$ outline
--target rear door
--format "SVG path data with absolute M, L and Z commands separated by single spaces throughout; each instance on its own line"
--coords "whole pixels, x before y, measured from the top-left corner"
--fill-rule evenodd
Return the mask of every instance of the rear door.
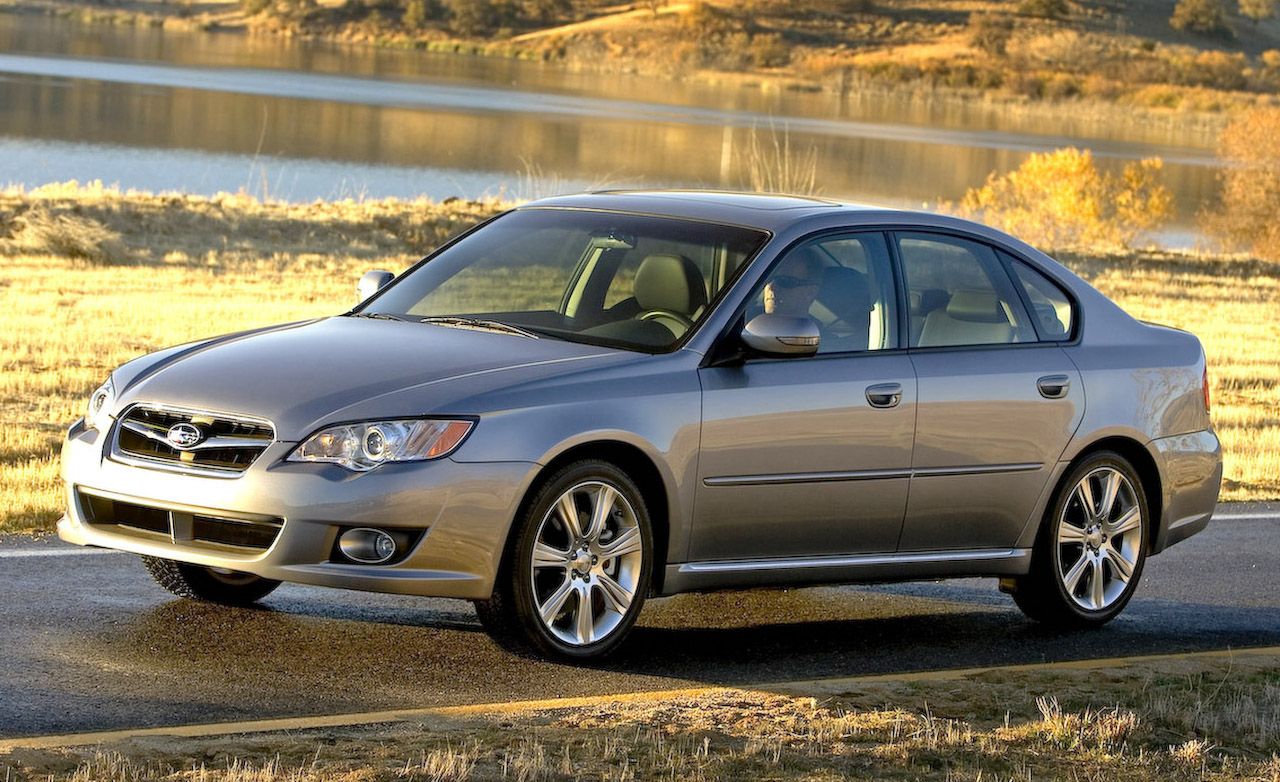
M 899 550 L 1006 549 L 1014 545 L 1031 514 L 1053 468 L 1082 418 L 1084 398 L 1080 375 L 1057 342 L 1071 334 L 1065 327 L 1050 335 L 1047 321 L 1054 306 L 1030 301 L 1026 287 L 992 246 L 965 238 L 943 234 L 901 232 L 893 235 L 910 305 L 910 354 L 919 388 L 910 496 Z M 1027 312 L 1030 305 L 1044 322 L 1043 335 Z M 1062 316 L 1072 319 L 1069 301 Z

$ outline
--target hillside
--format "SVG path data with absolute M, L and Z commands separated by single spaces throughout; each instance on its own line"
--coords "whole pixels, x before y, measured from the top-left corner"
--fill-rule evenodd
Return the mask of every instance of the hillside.
M 638 72 L 671 77 L 745 78 L 797 88 L 841 91 L 870 86 L 917 90 L 957 91 L 1022 101 L 1092 100 L 1162 109 L 1217 111 L 1276 101 L 1280 88 L 1280 21 L 1274 16 L 1257 21 L 1241 16 L 1239 0 L 1181 0 L 1222 10 L 1219 29 L 1174 29 L 1175 0 L 711 0 L 686 2 L 654 0 L 619 5 L 595 0 L 212 0 L 4 0 L 1 9 L 55 13 L 93 20 L 230 30 L 557 61 L 579 69 Z M 1266 10 L 1275 0 L 1244 0 Z M 1211 27 L 1213 13 L 1191 20 Z

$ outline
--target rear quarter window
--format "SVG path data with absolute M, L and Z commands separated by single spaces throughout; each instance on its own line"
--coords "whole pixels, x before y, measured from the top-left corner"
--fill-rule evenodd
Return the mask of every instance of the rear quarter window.
M 1070 339 L 1076 322 L 1074 306 L 1065 291 L 1045 275 L 1024 262 L 1001 253 L 1013 272 L 1015 278 L 1025 294 L 1032 311 L 1032 318 L 1040 339 L 1044 341 L 1065 341 Z

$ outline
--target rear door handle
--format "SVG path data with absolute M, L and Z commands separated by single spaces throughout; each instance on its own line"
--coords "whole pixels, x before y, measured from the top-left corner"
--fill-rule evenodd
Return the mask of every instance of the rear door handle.
M 869 386 L 866 390 L 866 398 L 870 405 L 877 408 L 891 408 L 896 406 L 900 403 L 902 394 L 902 386 L 898 383 L 887 383 Z
M 1041 395 L 1048 399 L 1060 399 L 1066 396 L 1069 390 L 1070 384 L 1070 379 L 1068 375 L 1060 374 L 1050 375 L 1039 378 L 1037 382 L 1037 387 Z

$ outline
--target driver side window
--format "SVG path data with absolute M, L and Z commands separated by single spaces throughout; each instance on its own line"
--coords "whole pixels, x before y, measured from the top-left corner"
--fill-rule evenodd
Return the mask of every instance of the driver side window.
M 754 312 L 808 317 L 817 322 L 820 335 L 818 354 L 871 351 L 897 347 L 897 319 L 892 270 L 887 246 L 883 234 L 873 232 L 825 236 L 805 242 L 789 251 L 770 272 L 756 298 Z

